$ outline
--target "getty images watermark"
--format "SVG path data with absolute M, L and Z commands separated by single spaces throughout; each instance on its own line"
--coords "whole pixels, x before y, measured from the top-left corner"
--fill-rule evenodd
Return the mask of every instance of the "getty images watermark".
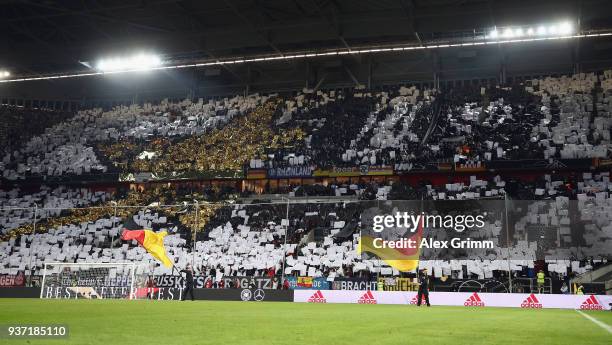
M 610 259 L 612 242 L 600 240 L 609 232 L 610 221 L 601 215 L 604 201 L 600 204 L 558 200 L 455 199 L 451 200 L 393 200 L 362 202 L 358 204 L 360 215 L 357 225 L 360 233 L 357 249 L 364 259 L 376 258 L 388 261 L 389 265 L 402 263 L 402 269 L 410 269 L 414 265 L 407 261 L 451 260 L 531 260 L 535 258 L 545 260 L 572 260 L 593 257 Z M 338 234 L 346 239 L 355 225 L 349 224 Z M 595 216 L 583 217 L 584 213 Z M 348 206 L 347 212 L 353 212 Z
M 486 219 L 487 213 L 480 214 L 450 215 L 430 214 L 423 212 L 417 214 L 397 211 L 393 214 L 375 215 L 372 219 L 372 231 L 371 235 L 380 234 L 385 230 L 391 230 L 391 237 L 388 233 L 386 238 L 373 236 L 370 244 L 377 249 L 442 249 L 446 248 L 461 249 L 492 249 L 496 246 L 493 240 L 475 240 L 468 237 L 457 237 L 438 239 L 424 235 L 424 229 L 442 229 L 454 231 L 458 234 L 462 234 L 465 230 L 476 231 L 484 228 L 487 224 Z

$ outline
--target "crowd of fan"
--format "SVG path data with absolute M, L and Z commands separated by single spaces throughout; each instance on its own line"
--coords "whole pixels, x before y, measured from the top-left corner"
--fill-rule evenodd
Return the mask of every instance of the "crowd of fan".
M 28 176 L 76 176 L 91 173 L 101 173 L 112 170 L 130 171 L 132 169 L 139 170 L 139 162 L 153 159 L 161 151 L 168 150 L 184 139 L 198 137 L 215 129 L 222 127 L 236 118 L 246 114 L 266 102 L 267 98 L 255 95 L 247 97 L 237 96 L 233 98 L 205 101 L 201 99 L 196 102 L 188 100 L 175 104 L 165 101 L 155 105 L 149 103 L 142 105 L 120 106 L 108 111 L 97 109 L 81 111 L 69 120 L 46 128 L 45 132 L 26 140 L 21 147 L 5 148 L 0 168 L 3 178 L 10 180 L 22 179 Z M 190 157 L 199 153 L 195 148 L 191 151 L 181 153 Z
M 88 189 L 72 189 L 61 187 L 53 189 L 43 186 L 40 190 L 32 194 L 28 194 L 16 188 L 8 191 L 0 191 L 0 235 L 6 234 L 10 231 L 23 225 L 32 222 L 35 217 L 39 221 L 43 220 L 50 217 L 57 217 L 61 214 L 62 210 L 92 206 L 105 201 L 111 196 L 104 192 L 92 192 Z
M 74 114 L 68 111 L 50 110 L 27 107 L 8 105 L 2 105 L 0 108 L 0 134 L 0 145 L 5 151 L 10 152 L 21 147 L 23 143 L 28 141 L 33 136 L 42 134 L 48 128 L 58 123 L 69 120 Z
M 561 158 L 565 159 L 582 158 L 606 158 L 610 156 L 610 123 L 611 119 L 610 86 L 610 70 L 602 74 L 579 74 L 569 77 L 534 79 L 522 84 L 506 88 L 467 88 L 473 94 L 482 93 L 481 101 L 475 101 L 476 97 L 466 97 L 465 93 L 449 93 L 444 102 L 448 114 L 438 122 L 431 143 L 439 143 L 445 147 L 446 155 L 454 154 L 454 161 L 476 163 L 499 159 Z
M 303 165 L 312 165 L 322 168 L 366 165 L 373 166 L 380 165 L 391 166 L 397 171 L 424 169 L 437 162 L 452 162 L 477 166 L 492 160 L 606 158 L 610 156 L 610 125 L 612 110 L 612 70 L 599 74 L 578 74 L 567 77 L 535 79 L 505 87 L 493 86 L 471 86 L 455 87 L 444 91 L 401 87 L 377 92 L 356 89 L 351 92 L 305 90 L 294 99 L 287 100 L 282 108 L 282 115 L 276 122 L 277 127 L 289 126 L 302 128 L 308 136 L 288 150 L 269 151 L 266 159 L 250 161 L 251 168 Z
M 238 96 L 221 100 L 169 102 L 118 107 L 108 111 L 98 109 L 81 111 L 68 120 L 53 124 L 69 115 L 58 115 L 37 123 L 38 127 L 51 125 L 43 133 L 24 140 L 22 146 L 16 146 L 14 140 L 4 148 L 0 168 L 3 178 L 13 180 L 34 176 L 70 176 L 109 172 L 146 172 L 169 176 L 175 173 L 220 171 L 241 171 L 246 163 L 251 168 L 270 168 L 292 166 L 314 166 L 322 169 L 347 166 L 391 166 L 397 171 L 424 169 L 439 162 L 481 165 L 489 160 L 568 158 L 606 158 L 610 156 L 610 128 L 612 100 L 612 70 L 597 74 L 578 74 L 567 77 L 535 79 L 506 87 L 492 86 L 465 86 L 441 90 L 421 89 L 414 87 L 388 87 L 379 92 L 364 89 L 316 91 L 306 89 L 294 96 L 262 95 Z M 3 116 L 27 117 L 23 110 L 3 107 Z
M 22 213 L 3 213 L 16 227 L 6 231 L 0 254 L 0 274 L 12 274 L 26 270 L 38 275 L 44 261 L 87 262 L 114 262 L 133 260 L 149 264 L 152 274 L 168 274 L 172 272 L 157 263 L 134 243 L 122 243 L 117 240 L 125 220 L 132 216 L 140 226 L 171 232 L 165 241 L 169 254 L 180 268 L 193 261 L 202 272 L 214 271 L 217 278 L 250 274 L 263 275 L 271 271 L 281 275 L 286 248 L 285 274 L 333 277 L 379 274 L 394 275 L 400 274 L 382 261 L 363 257 L 356 252 L 361 216 L 378 203 L 349 197 L 344 200 L 295 200 L 290 203 L 288 220 L 286 202 L 272 203 L 261 201 L 251 204 L 205 204 L 202 191 L 193 191 L 160 188 L 150 190 L 111 194 L 68 189 L 44 190 L 28 196 L 15 190 L 2 196 L 2 207 L 19 205 L 22 210 L 33 201 L 52 206 L 52 210 L 37 210 L 47 217 L 39 221 L 36 233 L 29 222 L 32 210 Z M 371 192 L 370 198 L 381 200 L 402 199 L 457 200 L 500 199 L 506 192 L 514 197 L 530 197 L 534 202 L 513 216 L 516 231 L 513 235 L 512 255 L 515 259 L 511 261 L 511 270 L 519 274 L 534 264 L 537 247 L 538 228 L 549 226 L 559 226 L 560 242 L 557 254 L 565 258 L 552 257 L 547 263 L 549 272 L 565 275 L 569 272 L 582 273 L 591 268 L 577 263 L 585 253 L 573 247 L 572 236 L 583 236 L 591 255 L 607 255 L 612 242 L 610 194 L 612 187 L 608 173 L 561 178 L 548 175 L 534 182 L 505 181 L 498 177 L 491 180 L 482 180 L 472 177 L 468 183 L 454 183 L 436 186 L 424 182 L 417 186 L 395 183 L 390 186 L 337 186 L 333 189 L 347 188 L 362 199 Z M 494 273 L 507 270 L 507 250 L 497 250 L 482 252 L 479 259 L 445 261 L 422 260 L 420 266 L 429 268 L 434 276 L 451 275 L 457 278 L 491 278 Z M 487 236 L 500 236 L 500 220 L 491 220 L 486 227 Z M 579 234 L 569 223 L 575 217 L 586 223 Z M 195 199 L 202 199 L 197 214 L 193 205 L 186 202 Z M 568 200 L 577 200 L 575 209 L 569 206 Z M 198 229 L 194 243 L 192 229 Z M 288 245 L 284 245 L 285 232 Z M 56 210 L 61 207 L 76 208 Z
M 426 132 L 433 116 L 432 102 L 435 98 L 432 90 L 420 90 L 414 87 L 386 88 L 379 92 L 371 92 L 358 87 L 350 92 L 339 90 L 323 91 L 305 90 L 292 99 L 285 101 L 279 112 L 280 117 L 275 122 L 277 128 L 301 128 L 305 133 L 305 139 L 284 150 L 269 150 L 265 159 L 255 159 L 250 162 L 250 168 L 272 168 L 296 165 L 312 165 L 325 169 L 335 167 L 365 165 L 390 165 L 400 169 L 408 167 L 412 160 L 426 160 L 418 154 L 418 147 Z
M 0 166 L 4 179 L 13 180 L 34 176 L 70 176 L 109 171 L 165 173 L 199 171 L 237 171 L 247 162 L 251 168 L 313 165 L 322 168 L 364 165 L 391 165 L 396 171 L 409 170 L 440 160 L 474 164 L 500 159 L 610 157 L 610 125 L 612 110 L 612 70 L 599 74 L 581 74 L 570 77 L 540 79 L 509 87 L 469 87 L 440 91 L 402 87 L 376 92 L 360 89 L 348 91 L 304 91 L 290 98 L 254 95 L 220 100 L 157 104 L 82 111 L 69 120 L 55 124 L 55 119 L 39 126 L 49 126 L 43 134 L 32 136 L 23 146 L 7 145 Z M 158 265 L 136 244 L 116 242 L 123 222 L 130 216 L 141 226 L 171 231 L 166 243 L 170 255 L 180 268 L 194 260 L 202 271 L 214 271 L 217 276 L 260 274 L 270 271 L 289 274 L 330 277 L 369 274 L 395 275 L 399 273 L 380 261 L 367 259 L 357 253 L 355 232 L 370 200 L 448 200 L 501 199 L 508 195 L 515 199 L 536 201 L 515 215 L 512 254 L 527 259 L 512 261 L 511 271 L 519 272 L 532 265 L 535 251 L 532 225 L 558 227 L 565 258 L 582 256 L 571 247 L 573 231 L 567 222 L 576 217 L 585 222 L 580 234 L 593 253 L 609 254 L 612 238 L 609 173 L 558 178 L 549 174 L 534 182 L 497 178 L 436 186 L 425 181 L 414 187 L 399 182 L 389 185 L 362 184 L 293 186 L 289 196 L 337 196 L 347 200 L 312 203 L 294 201 L 286 219 L 286 204 L 237 204 L 205 203 L 213 199 L 224 199 L 230 191 L 162 187 L 110 193 L 85 189 L 45 188 L 30 193 L 16 189 L 0 192 L 0 275 L 29 270 L 39 275 L 44 260 L 79 262 L 109 262 L 136 260 L 149 263 L 154 274 L 171 273 Z M 423 260 L 420 264 L 435 275 L 487 278 L 496 271 L 508 269 L 499 263 L 509 253 L 487 252 L 478 260 L 451 262 Z M 577 274 L 589 269 L 570 260 L 549 260 L 548 271 L 566 275 L 569 268 Z M 499 234 L 500 223 L 487 223 L 489 234 Z M 201 201 L 196 213 L 192 200 Z M 576 200 L 576 208 L 569 207 L 568 200 Z

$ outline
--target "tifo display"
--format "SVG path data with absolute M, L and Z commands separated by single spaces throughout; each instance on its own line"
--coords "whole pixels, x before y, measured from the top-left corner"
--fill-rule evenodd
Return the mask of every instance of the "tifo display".
M 45 263 L 60 262 L 88 264 L 134 262 L 142 266 L 142 275 L 158 283 L 158 278 L 192 266 L 195 288 L 244 287 L 237 277 L 270 277 L 269 288 L 305 288 L 299 277 L 312 277 L 318 286 L 331 286 L 344 278 L 412 277 L 416 270 L 427 268 L 438 289 L 448 280 L 503 281 L 500 291 L 576 292 L 583 282 L 570 280 L 606 264 L 611 247 L 609 210 L 610 178 L 608 166 L 611 71 L 562 77 L 534 79 L 509 87 L 461 87 L 439 90 L 403 86 L 376 92 L 362 89 L 318 91 L 306 90 L 289 98 L 278 94 L 239 96 L 219 100 L 170 102 L 81 111 L 68 120 L 53 117 L 44 133 L 32 136 L 26 146 L 12 140 L 1 166 L 5 179 L 29 181 L 42 176 L 59 180 L 91 174 L 125 180 L 131 184 L 93 189 L 58 186 L 27 190 L 16 187 L 0 192 L 2 244 L 0 270 L 7 285 L 40 285 Z M 450 168 L 462 176 L 422 179 L 422 171 L 444 175 L 444 162 L 451 160 Z M 230 173 L 247 177 L 241 182 L 216 181 L 215 174 Z M 59 154 L 58 148 L 82 146 L 92 157 L 84 160 L 77 150 Z M 194 175 L 212 178 L 206 182 L 182 182 L 176 179 Z M 586 293 L 603 293 L 604 285 L 586 285 Z M 257 200 L 257 194 L 274 190 L 284 194 Z M 538 288 L 535 275 L 545 271 L 546 286 Z M 298 178 L 298 185 L 280 185 L 281 178 Z M 71 166 L 53 159 L 76 156 Z M 402 248 L 395 243 L 416 243 L 418 248 Z M 364 231 L 370 231 L 371 242 L 364 242 Z M 536 167 L 544 172 L 540 176 L 528 171 Z M 447 235 L 433 231 L 445 227 Z M 418 237 L 402 235 L 404 229 Z M 301 195 L 316 198 L 304 202 Z M 388 203 L 406 199 L 406 204 Z M 161 181 L 150 185 L 143 180 Z M 62 274 L 52 268 L 49 274 Z
M 156 1 L 126 0 L 118 1 L 4 1 L 0 13 L 0 299 L 0 343 L 265 345 L 273 344 L 574 345 L 608 345 L 612 331 L 612 113 L 612 2 L 595 0 L 517 1 L 448 0 L 406 1 L 292 0 Z

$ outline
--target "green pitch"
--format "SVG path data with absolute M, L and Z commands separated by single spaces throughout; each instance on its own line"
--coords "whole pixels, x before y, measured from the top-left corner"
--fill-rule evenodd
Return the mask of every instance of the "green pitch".
M 10 340 L 0 338 L 0 344 L 140 344 L 145 345 L 168 344 L 283 344 L 403 344 L 484 344 L 488 345 L 503 344 L 566 344 L 577 345 L 612 344 L 612 334 L 573 310 L 537 310 L 506 308 L 424 307 L 388 305 L 310 304 L 261 302 L 164 301 L 70 300 L 0 299 L 0 324 L 15 323 L 66 323 L 70 329 L 70 337 L 66 339 Z M 584 312 L 608 325 L 612 325 L 612 312 Z

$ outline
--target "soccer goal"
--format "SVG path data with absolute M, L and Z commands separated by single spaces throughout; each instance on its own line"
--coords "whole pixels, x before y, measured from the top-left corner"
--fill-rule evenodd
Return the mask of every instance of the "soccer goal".
M 146 283 L 149 278 L 143 266 L 135 263 L 45 263 L 42 278 L 40 298 L 63 299 L 136 299 L 146 297 Z

